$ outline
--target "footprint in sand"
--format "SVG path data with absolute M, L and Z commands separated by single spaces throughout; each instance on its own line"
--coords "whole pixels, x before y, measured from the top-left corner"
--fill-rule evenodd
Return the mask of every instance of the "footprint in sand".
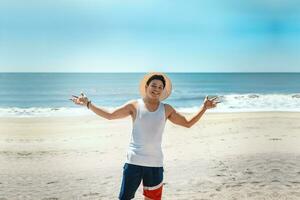
M 259 181 L 253 181 L 249 183 L 253 184 L 258 184 L 262 182 Z
M 292 185 L 285 184 L 285 186 L 290 188 L 291 186 Z
M 17 155 L 22 156 L 28 156 L 33 154 L 30 152 L 18 152 Z
M 216 177 L 225 177 L 227 175 L 221 174 L 216 174 Z
M 215 189 L 217 191 L 221 191 L 222 189 L 222 187 L 220 186 Z
M 247 169 L 243 172 L 246 174 L 253 174 L 255 172 L 250 171 L 252 170 Z
M 57 181 L 53 181 L 51 182 L 47 182 L 47 184 L 51 184 L 58 183 Z
M 283 139 L 281 138 L 269 138 L 269 140 L 274 141 L 279 141 Z
M 234 184 L 236 185 L 231 185 L 232 188 L 239 187 L 243 186 L 240 184 Z
M 98 193 L 93 193 L 91 192 L 87 194 L 86 194 L 81 195 L 85 197 L 92 196 L 98 196 L 100 194 Z
M 282 181 L 275 179 L 270 181 L 273 183 L 280 183 Z
M 290 183 L 295 184 L 300 184 L 300 182 L 298 181 L 289 181 Z

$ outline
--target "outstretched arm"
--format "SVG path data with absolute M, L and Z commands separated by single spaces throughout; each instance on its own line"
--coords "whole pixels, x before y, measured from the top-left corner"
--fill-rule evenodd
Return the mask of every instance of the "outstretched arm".
M 81 92 L 81 96 L 78 97 L 73 95 L 73 98 L 71 99 L 75 104 L 79 105 L 86 106 L 96 114 L 100 116 L 109 120 L 116 119 L 124 118 L 130 115 L 133 115 L 135 109 L 132 103 L 130 102 L 128 102 L 114 110 L 115 111 L 110 112 L 103 108 L 98 107 L 89 101 L 87 97 L 82 93 Z
M 133 111 L 132 110 L 133 105 L 128 102 L 127 103 L 121 106 L 114 110 L 115 111 L 110 112 L 102 108 L 96 106 L 92 103 L 90 103 L 89 108 L 91 110 L 98 115 L 109 120 L 124 118 L 130 115 L 132 115 Z
M 166 105 L 167 115 L 168 115 L 167 117 L 172 123 L 189 128 L 193 126 L 203 115 L 207 109 L 208 109 L 216 107 L 217 103 L 220 103 L 216 101 L 215 102 L 216 98 L 208 99 L 208 97 L 206 97 L 204 102 L 199 111 L 190 119 L 189 120 L 184 116 L 178 112 L 171 106 L 167 104 Z

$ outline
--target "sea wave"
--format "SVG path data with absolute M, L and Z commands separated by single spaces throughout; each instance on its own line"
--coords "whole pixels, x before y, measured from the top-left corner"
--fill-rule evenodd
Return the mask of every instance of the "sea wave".
M 61 116 L 75 116 L 88 115 L 91 113 L 86 110 L 82 108 L 69 108 L 65 107 L 55 108 L 33 107 L 27 108 L 9 107 L 5 107 L 7 108 L 0 108 L 0 117 L 42 117 Z
M 279 111 L 300 112 L 300 93 L 288 94 L 261 94 L 249 93 L 247 94 L 235 94 L 219 95 L 219 100 L 222 102 L 214 109 L 208 111 L 210 112 L 246 112 L 275 111 Z M 4 108 L 0 108 L 0 117 L 40 117 L 63 116 L 73 116 L 92 115 L 93 113 L 89 110 L 83 107 L 58 107 L 54 108 L 36 107 L 25 108 L 11 107 L 6 107 Z M 178 112 L 186 113 L 194 113 L 198 111 L 201 105 L 202 104 L 196 105 L 199 99 L 190 105 L 183 106 L 176 106 L 176 100 L 173 106 Z M 116 107 L 103 107 L 111 112 Z M 182 105 L 182 99 L 180 103 Z
M 240 112 L 247 111 L 300 111 L 300 93 L 286 94 L 261 94 L 249 93 L 247 94 L 238 94 L 220 95 L 220 99 L 222 103 L 218 106 L 218 110 L 223 111 L 242 111 Z

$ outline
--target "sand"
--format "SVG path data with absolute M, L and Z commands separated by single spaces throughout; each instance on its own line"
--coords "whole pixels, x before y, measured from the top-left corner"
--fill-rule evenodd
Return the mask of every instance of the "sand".
M 208 113 L 195 125 L 190 129 L 167 123 L 163 139 L 163 149 L 165 160 L 164 188 L 163 199 L 171 200 L 190 199 L 238 199 L 284 199 L 289 200 L 300 199 L 300 113 L 274 112 L 262 112 L 258 113 Z M 0 200 L 29 199 L 55 200 L 86 199 L 117 199 L 120 187 L 122 172 L 131 133 L 131 118 L 109 121 L 94 115 L 89 116 L 69 117 L 9 118 L 0 118 Z M 143 199 L 141 186 L 136 194 L 136 199 Z

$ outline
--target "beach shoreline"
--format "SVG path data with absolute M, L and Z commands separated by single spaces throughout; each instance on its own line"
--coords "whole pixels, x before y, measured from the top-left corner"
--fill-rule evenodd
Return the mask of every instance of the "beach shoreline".
M 189 129 L 167 122 L 163 138 L 164 165 L 165 171 L 164 199 L 266 199 L 300 199 L 300 169 L 299 125 L 300 113 L 296 112 L 249 112 L 247 113 L 208 113 L 194 126 Z M 0 198 L 9 200 L 16 199 L 117 199 L 122 175 L 122 171 L 131 134 L 132 121 L 130 117 L 118 120 L 106 120 L 94 115 L 89 116 L 59 117 L 0 118 Z M 142 199 L 141 186 L 136 194 L 136 199 Z

